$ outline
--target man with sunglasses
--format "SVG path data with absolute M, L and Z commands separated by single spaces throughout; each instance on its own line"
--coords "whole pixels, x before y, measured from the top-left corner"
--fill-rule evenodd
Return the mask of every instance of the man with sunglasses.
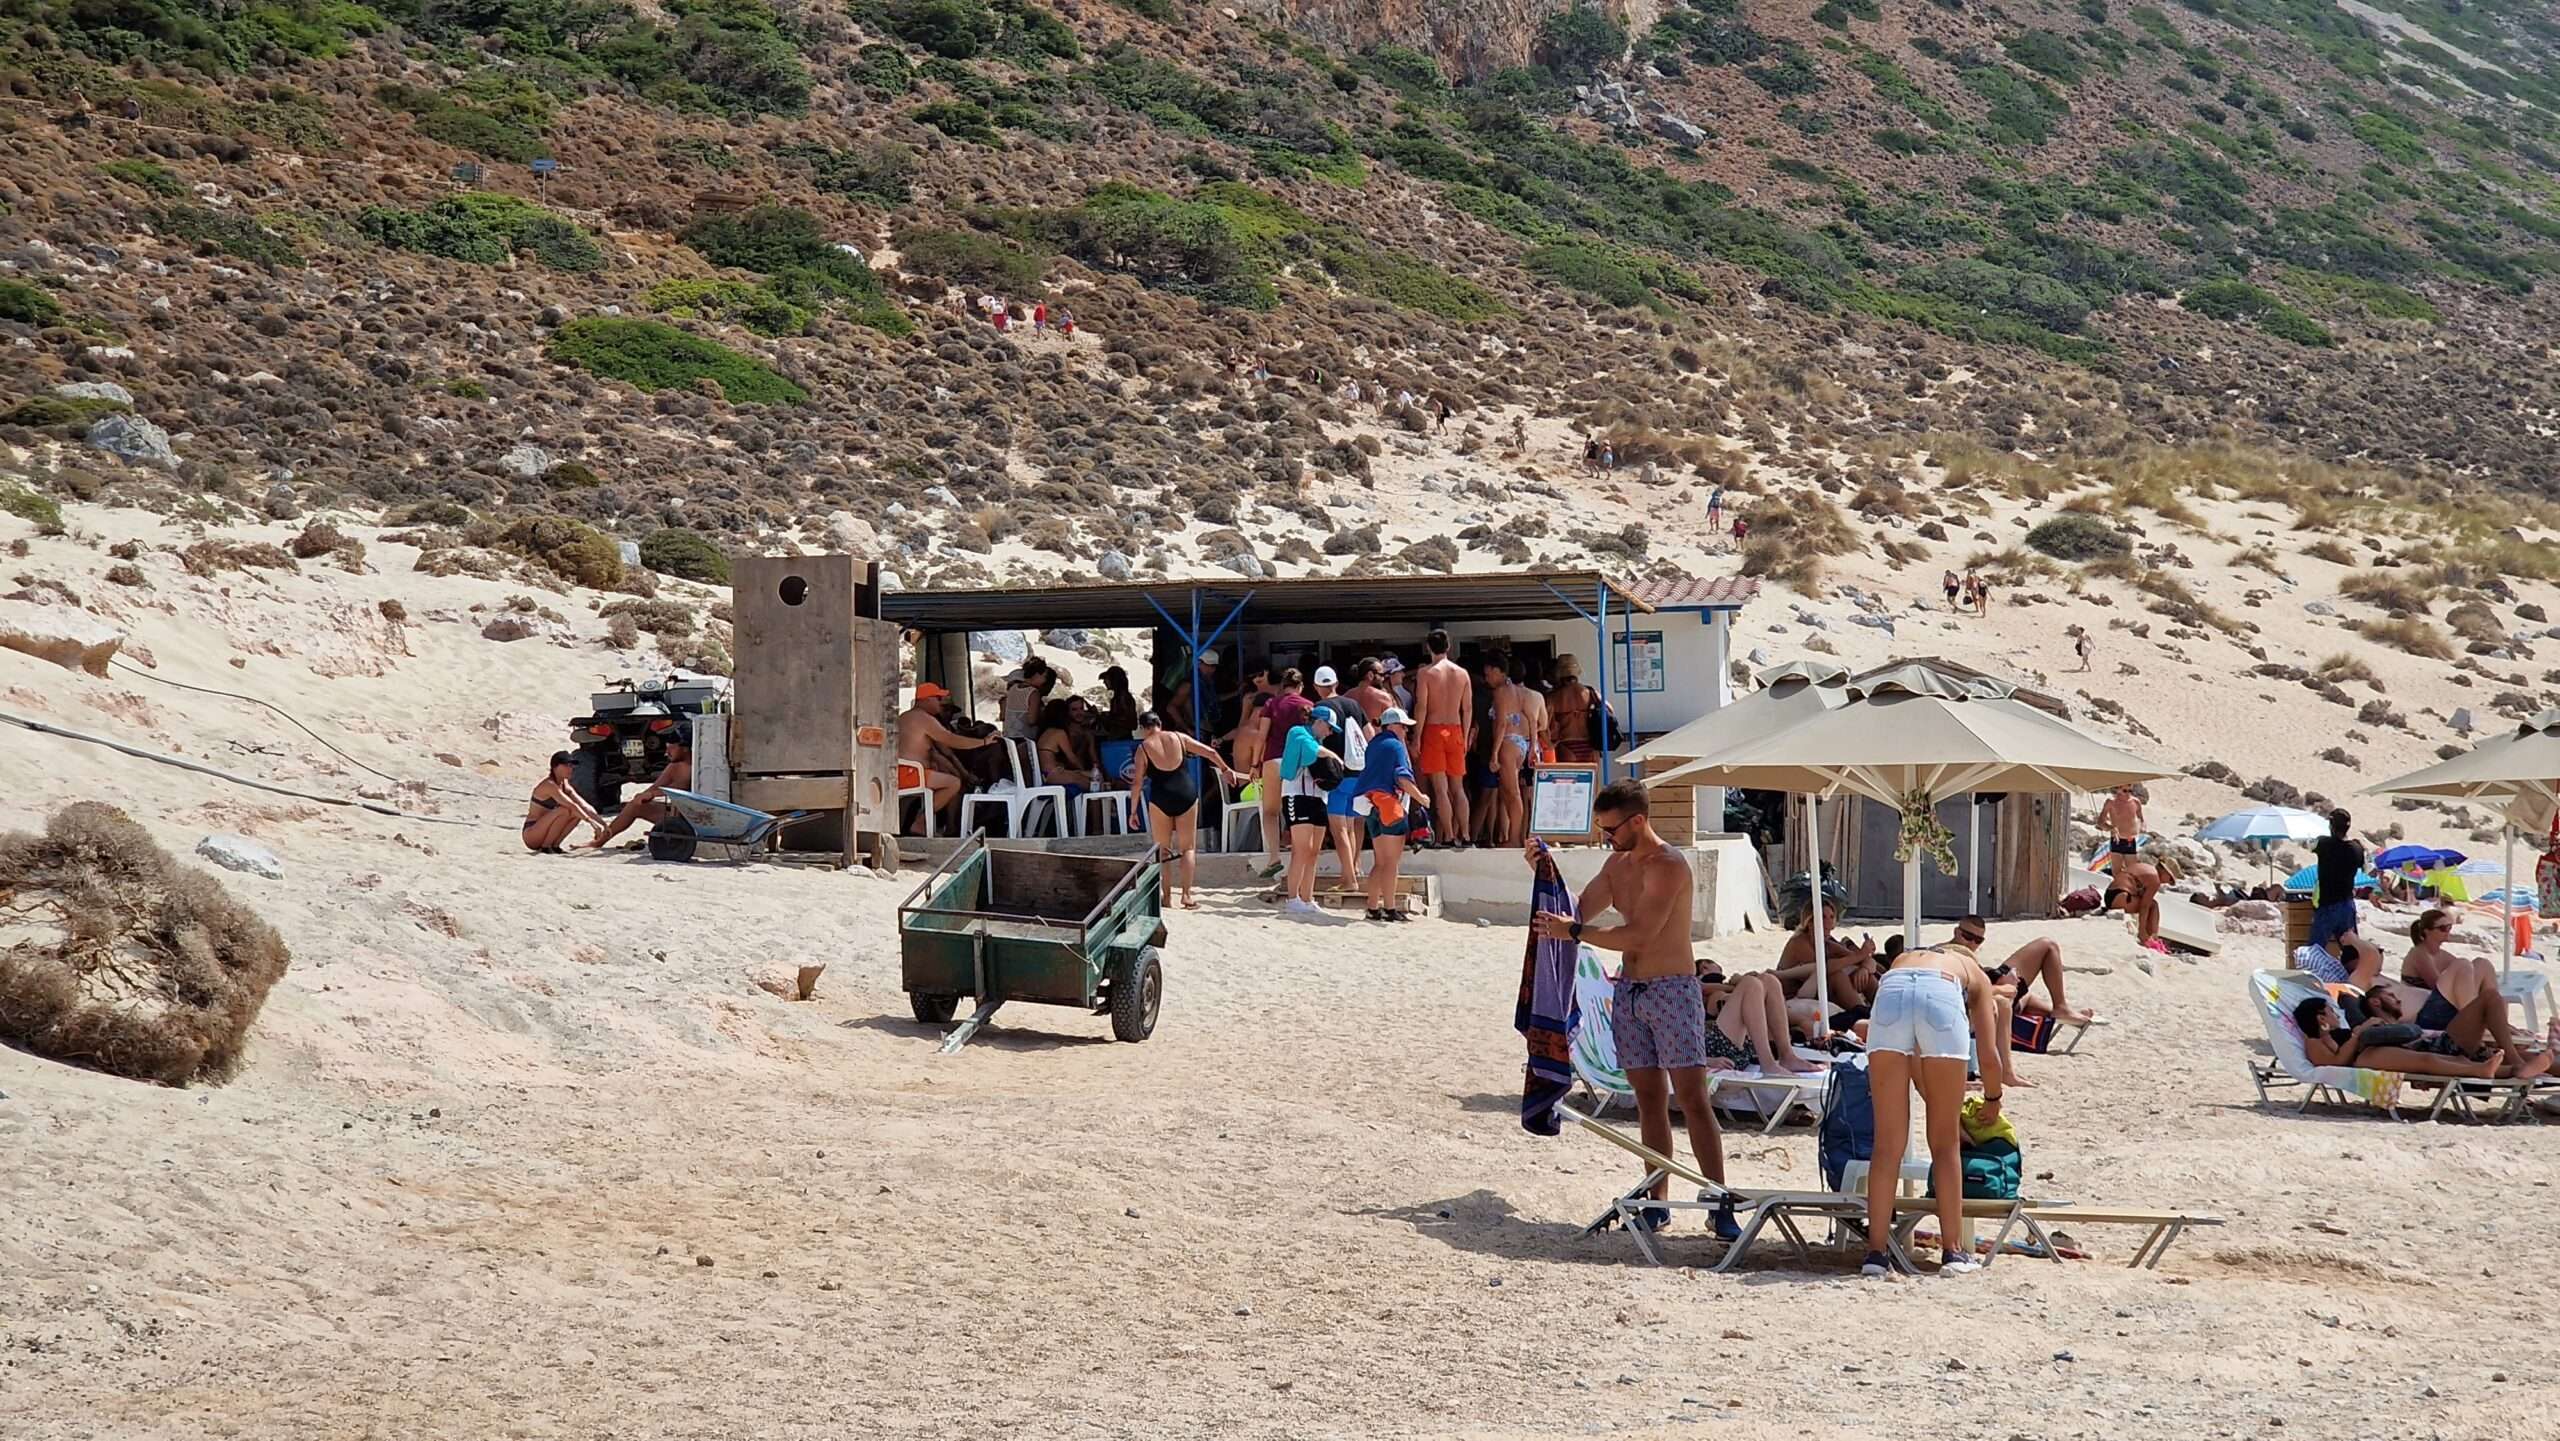
M 1533 930 L 1541 939 L 1574 941 L 1622 954 L 1610 1015 L 1619 1061 L 1636 1096 L 1644 1145 L 1667 1157 L 1676 1149 L 1669 1108 L 1675 1096 L 1686 1119 L 1700 1172 L 1720 1184 L 1725 1178 L 1720 1133 L 1704 1086 L 1707 1052 L 1705 1004 L 1691 937 L 1692 872 L 1684 853 L 1661 839 L 1650 826 L 1647 795 L 1639 781 L 1622 779 L 1600 789 L 1594 801 L 1593 820 L 1612 852 L 1578 899 L 1575 916 L 1543 911 L 1533 919 Z M 1719 1239 L 1733 1240 L 1739 1231 L 1729 1211 L 1718 1211 L 1713 1222 Z M 1613 926 L 1592 925 L 1589 919 L 1614 908 L 1624 923 Z M 1668 1211 L 1647 1210 L 1640 1224 L 1656 1229 L 1668 1219 Z M 1545 844 L 1532 837 L 1526 851 L 1533 870 Z M 1656 1199 L 1666 1195 L 1665 1184 L 1656 1185 Z

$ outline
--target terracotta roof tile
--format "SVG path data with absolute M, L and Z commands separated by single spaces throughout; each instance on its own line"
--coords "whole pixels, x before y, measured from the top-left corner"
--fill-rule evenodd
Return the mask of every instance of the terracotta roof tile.
M 1623 589 L 1639 601 L 1657 609 L 1676 607 L 1738 608 L 1757 596 L 1761 585 L 1757 577 L 1729 576 L 1630 581 L 1623 584 Z

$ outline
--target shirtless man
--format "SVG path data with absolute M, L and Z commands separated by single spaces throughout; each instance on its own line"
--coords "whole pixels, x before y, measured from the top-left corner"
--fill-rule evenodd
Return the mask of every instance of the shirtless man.
M 1545 697 L 1510 677 L 1507 656 L 1498 651 L 1488 653 L 1482 664 L 1485 683 L 1492 694 L 1495 735 L 1490 765 L 1497 779 L 1497 844 L 1519 845 L 1526 836 L 1524 788 L 1526 770 L 1532 765 L 1545 736 L 1547 718 Z
M 898 717 L 896 784 L 901 791 L 922 785 L 929 790 L 928 803 L 937 814 L 948 817 L 966 786 L 960 776 L 933 764 L 933 748 L 938 745 L 954 750 L 976 749 L 995 743 L 999 736 L 968 738 L 951 731 L 942 721 L 950 693 L 941 685 L 927 681 L 917 685 L 914 704 Z
M 2108 831 L 2109 841 L 2106 867 L 2112 876 L 2138 852 L 2138 841 L 2143 832 L 2143 806 L 2129 785 L 2118 785 L 2100 808 L 2097 823 Z
M 624 803 L 611 824 L 588 843 L 588 849 L 600 849 L 637 822 L 647 819 L 653 826 L 672 813 L 669 803 L 661 798 L 664 791 L 690 789 L 690 749 L 688 740 L 670 739 L 665 746 L 668 763 L 648 787 Z
M 1835 1009 L 1852 1009 L 1864 1005 L 1872 993 L 1872 976 L 1861 986 L 1860 973 L 1876 959 L 1876 946 L 1872 937 L 1865 937 L 1854 947 L 1831 933 L 1839 920 L 1837 905 L 1827 900 L 1822 905 L 1822 952 L 1829 964 L 1828 994 Z M 1781 950 L 1775 972 L 1791 997 L 1810 1001 L 1813 997 L 1815 938 L 1811 914 L 1792 934 Z M 1818 1018 L 1827 1026 L 1829 1017 Z
M 1594 823 L 1612 853 L 1580 895 L 1574 917 L 1546 911 L 1533 918 L 1533 929 L 1540 938 L 1572 940 L 1623 955 L 1611 1015 L 1619 1057 L 1637 1101 L 1643 1142 L 1661 1155 L 1676 1154 L 1669 1106 L 1676 1096 L 1701 1173 L 1720 1184 L 1724 1177 L 1721 1137 L 1704 1085 L 1707 1055 L 1703 993 L 1691 940 L 1692 873 L 1684 854 L 1658 837 L 1649 824 L 1647 795 L 1640 781 L 1622 779 L 1602 788 L 1594 800 Z M 1728 1210 L 1714 1217 L 1719 1238 L 1732 1241 L 1739 1233 Z M 1617 926 L 1596 926 L 1589 919 L 1613 907 L 1625 921 Z M 1646 1211 L 1643 1225 L 1656 1230 L 1668 1220 L 1668 1211 Z M 1534 841 L 1525 849 L 1533 868 L 1544 843 Z M 1664 1185 L 1656 1185 L 1655 1199 L 1666 1196 Z
M 1467 755 L 1473 740 L 1474 708 L 1472 682 L 1465 669 L 1449 657 L 1450 637 L 1444 629 L 1432 629 L 1425 638 L 1430 659 L 1414 678 L 1420 738 L 1419 770 L 1432 795 L 1434 827 L 1448 845 L 1465 849 L 1472 831 L 1466 784 Z
M 1385 684 L 1385 670 L 1382 662 L 1375 658 L 1364 657 L 1353 667 L 1354 684 L 1345 692 L 1361 705 L 1366 719 L 1374 727 L 1386 710 L 1396 705 L 1395 697 Z

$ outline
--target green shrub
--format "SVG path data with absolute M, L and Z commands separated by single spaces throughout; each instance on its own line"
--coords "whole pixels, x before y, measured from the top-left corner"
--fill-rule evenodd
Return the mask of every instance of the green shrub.
M 552 102 L 537 88 L 528 84 L 490 91 L 499 108 L 483 109 L 435 91 L 396 83 L 380 86 L 375 95 L 388 107 L 415 116 L 419 130 L 430 138 L 493 159 L 522 163 L 549 155 L 550 148 L 542 133 L 552 118 Z
M 2069 109 L 2067 102 L 2043 81 L 1991 63 L 1966 67 L 1960 72 L 1963 82 L 1986 101 L 1990 108 L 1984 124 L 1986 137 L 1997 145 L 2036 146 L 2049 138 Z
M 83 434 L 91 422 L 105 414 L 129 411 L 130 407 L 113 399 L 39 394 L 22 400 L 0 415 L 0 424 L 58 430 L 74 438 Z
M 213 73 L 245 70 L 260 62 L 332 57 L 343 53 L 350 39 L 380 32 L 387 25 L 381 13 L 346 0 L 261 0 L 258 4 L 213 6 L 194 0 L 11 0 L 0 12 L 11 20 L 40 27 L 65 47 L 112 64 L 141 61 L 171 64 Z
M 1049 256 L 993 235 L 931 228 L 906 228 L 893 233 L 892 244 L 899 251 L 901 269 L 912 274 L 953 283 L 969 289 L 1003 294 L 1028 292 L 1040 287 Z
M 2070 40 L 2050 31 L 2034 28 L 2003 41 L 2003 49 L 2018 64 L 2067 85 L 2076 83 L 2083 71 L 2083 63 Z
M 693 318 L 733 321 L 761 335 L 776 337 L 805 334 L 811 313 L 785 300 L 766 285 L 730 280 L 671 279 L 651 287 L 641 298 L 642 304 L 654 313 Z
M 1790 41 L 1774 60 L 1745 68 L 1745 75 L 1772 95 L 1782 97 L 1809 94 L 1822 88 L 1823 80 L 1807 53 Z
M 886 301 L 879 281 L 862 257 L 830 243 L 817 217 L 802 209 L 767 202 L 743 213 L 705 216 L 694 221 L 682 234 L 686 243 L 715 263 L 766 274 L 774 294 L 794 305 L 813 310 L 831 301 L 852 302 L 849 314 L 856 322 L 897 336 L 911 332 L 912 326 L 901 311 Z
M 725 584 L 730 581 L 730 560 L 726 553 L 697 531 L 679 528 L 665 528 L 651 533 L 640 542 L 641 563 L 652 571 L 704 583 Z
M 1602 65 L 1614 63 L 1627 52 L 1628 34 L 1596 8 L 1586 8 L 1577 2 L 1572 9 L 1548 17 L 1539 28 L 1534 52 L 1541 63 L 1561 78 L 1577 80 L 1589 77 Z
M 108 177 L 137 187 L 162 198 L 176 198 L 187 193 L 187 186 L 176 174 L 156 162 L 135 158 L 127 158 L 103 162 L 97 168 Z
M 545 351 L 553 360 L 577 366 L 602 377 L 628 383 L 645 392 L 690 387 L 705 379 L 716 382 L 726 400 L 742 404 L 800 404 L 809 397 L 801 386 L 757 360 L 663 323 L 621 317 L 591 316 L 574 319 L 555 332 Z
M 1030 0 L 996 0 L 995 7 L 1003 30 L 994 47 L 1002 55 L 1033 67 L 1048 58 L 1073 60 L 1083 53 L 1074 30 L 1053 14 Z
M 513 196 L 494 192 L 469 192 L 436 201 L 418 212 L 374 205 L 359 213 L 356 227 L 369 238 L 383 246 L 483 265 L 499 264 L 512 254 L 525 252 L 547 268 L 572 273 L 592 272 L 604 268 L 605 254 L 579 226 L 563 217 Z
M 886 141 L 872 143 L 853 150 L 840 150 L 804 142 L 779 146 L 774 153 L 784 160 L 806 167 L 816 188 L 888 208 L 904 207 L 912 198 L 912 181 L 919 157 L 910 146 Z
M 2046 520 L 2033 527 L 2026 536 L 2027 545 L 2044 554 L 2063 560 L 2086 561 L 2130 554 L 2132 542 L 2097 514 L 2067 513 Z
M 597 590 L 620 585 L 624 571 L 619 548 L 609 537 L 578 521 L 560 516 L 529 516 L 514 521 L 498 536 L 498 545 L 536 562 L 572 583 Z
M 487 399 L 489 395 L 487 388 L 479 382 L 466 378 L 458 378 L 446 382 L 443 388 L 450 395 L 464 399 Z
M 847 82 L 879 98 L 892 98 L 908 93 L 915 84 L 915 71 L 903 52 L 891 45 L 873 44 L 862 47 L 846 73 Z
M 192 206 L 167 207 L 155 213 L 154 220 L 160 229 L 200 247 L 270 269 L 299 268 L 306 262 L 291 237 L 265 227 L 254 218 L 241 214 Z
M 1633 258 L 1578 241 L 1539 246 L 1524 257 L 1523 266 L 1573 290 L 1619 307 L 1653 306 L 1657 300 Z
M 941 57 L 961 61 L 975 56 L 995 42 L 1001 28 L 995 15 L 982 0 L 892 0 L 886 12 L 890 30 L 900 38 Z
M 1961 303 L 1997 313 L 2013 315 L 2050 330 L 2066 332 L 2079 329 L 2086 317 L 2089 302 L 2077 291 L 2057 280 L 1977 258 L 1942 261 L 1913 273 L 1905 283 L 1912 289 L 1946 296 Z
M 41 327 L 59 324 L 63 318 L 63 313 L 58 303 L 50 293 L 26 282 L 0 277 L 0 321 L 13 322 Z
M 0 512 L 28 521 L 47 534 L 59 534 L 65 528 L 59 504 L 52 498 L 12 482 L 0 481 Z
M 988 111 L 977 103 L 962 98 L 928 103 L 911 112 L 909 118 L 942 132 L 954 139 L 993 148 L 1002 148 L 1003 142 Z
M 669 0 L 665 7 L 676 22 L 672 30 L 634 21 L 598 49 L 605 68 L 652 100 L 682 108 L 706 110 L 737 117 L 771 114 L 796 115 L 805 112 L 811 81 L 796 45 L 764 0 Z
M 2334 337 L 2307 314 L 2243 280 L 2228 278 L 2202 282 L 2187 289 L 2179 298 L 2182 306 L 2191 312 L 2229 321 L 2250 321 L 2272 334 L 2308 346 L 2334 345 Z

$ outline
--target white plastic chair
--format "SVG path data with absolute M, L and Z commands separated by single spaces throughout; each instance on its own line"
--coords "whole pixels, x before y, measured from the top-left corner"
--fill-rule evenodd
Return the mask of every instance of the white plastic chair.
M 1124 786 L 1115 785 L 1088 791 L 1079 799 L 1078 834 L 1089 836 L 1106 833 L 1097 827 L 1098 823 L 1107 824 L 1107 834 L 1126 835 L 1133 828 L 1129 793 Z
M 1265 843 L 1261 834 L 1261 802 L 1258 795 L 1252 800 L 1228 799 L 1222 804 L 1219 834 L 1219 848 L 1222 852 L 1235 853 L 1241 849 L 1238 842 L 1237 825 L 1240 820 L 1251 820 L 1252 831 L 1257 847 Z M 1224 780 L 1220 778 L 1221 795 L 1226 795 Z
M 960 815 L 959 831 L 963 836 L 978 828 L 973 820 L 978 809 L 990 805 L 1004 811 L 1007 837 L 1024 838 L 1032 807 L 1044 801 L 1049 803 L 1051 822 L 1058 837 L 1066 838 L 1069 826 L 1066 793 L 1062 786 L 1033 784 L 1037 777 L 1037 758 L 1034 754 L 1032 775 L 1026 778 L 1022 761 L 1023 745 L 1011 740 L 1000 742 L 1011 773 L 1010 786 L 974 793 L 964 798 Z
M 903 829 L 906 803 L 910 798 L 917 798 L 921 803 L 924 838 L 931 839 L 936 837 L 937 814 L 933 795 L 930 787 L 920 784 L 913 787 L 900 788 L 895 793 L 895 801 L 900 828 Z

